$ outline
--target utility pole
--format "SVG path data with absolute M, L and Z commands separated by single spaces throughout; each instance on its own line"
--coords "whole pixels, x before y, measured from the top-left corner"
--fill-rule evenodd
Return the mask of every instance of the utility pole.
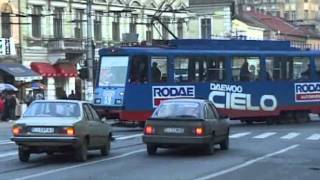
M 93 86 L 94 88 L 93 83 L 93 58 L 92 39 L 93 41 L 92 32 L 92 0 L 87 0 L 87 52 L 86 57 L 88 73 L 88 79 L 86 83 L 86 96 L 85 100 L 89 101 L 93 101 L 93 91 L 94 93 Z

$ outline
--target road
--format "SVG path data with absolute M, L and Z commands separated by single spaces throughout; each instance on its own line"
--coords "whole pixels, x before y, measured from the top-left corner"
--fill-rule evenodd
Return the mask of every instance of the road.
M 140 180 L 144 179 L 155 180 L 203 180 L 207 179 L 222 180 L 232 180 L 236 179 L 243 180 L 251 179 L 264 180 L 276 179 L 287 180 L 299 180 L 303 179 L 312 180 L 318 180 L 320 176 L 320 121 L 316 121 L 306 124 L 286 124 L 269 126 L 264 124 L 247 125 L 234 123 L 231 129 L 230 142 L 230 149 L 226 151 L 221 151 L 217 145 L 217 150 L 213 156 L 204 155 L 196 149 L 181 149 L 173 150 L 159 149 L 157 156 L 148 156 L 145 147 L 141 141 L 141 129 L 137 128 L 114 128 L 114 134 L 116 139 L 112 144 L 111 154 L 105 157 L 101 157 L 99 151 L 93 151 L 89 153 L 89 160 L 85 163 L 74 162 L 70 155 L 58 155 L 48 156 L 44 154 L 32 155 L 29 163 L 21 163 L 18 159 L 16 145 L 9 141 L 7 141 L 10 137 L 10 124 L 6 123 L 0 123 L 0 179 L 35 179 L 39 180 L 46 179 L 63 179 L 68 180 L 73 179 L 77 179 Z

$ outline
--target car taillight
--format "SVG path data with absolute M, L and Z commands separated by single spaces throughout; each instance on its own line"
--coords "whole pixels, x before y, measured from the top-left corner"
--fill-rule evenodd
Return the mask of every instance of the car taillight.
M 13 135 L 16 135 L 14 136 L 21 134 L 22 130 L 22 128 L 20 127 L 13 127 L 12 130 Z
M 65 135 L 66 134 L 69 136 L 74 136 L 75 134 L 75 129 L 72 127 L 66 127 L 68 128 L 64 128 Z
M 198 136 L 203 136 L 204 134 L 204 128 L 203 127 L 199 127 L 195 129 L 195 134 Z
M 145 134 L 152 135 L 150 134 L 154 134 L 154 128 L 152 126 L 148 125 L 145 127 Z

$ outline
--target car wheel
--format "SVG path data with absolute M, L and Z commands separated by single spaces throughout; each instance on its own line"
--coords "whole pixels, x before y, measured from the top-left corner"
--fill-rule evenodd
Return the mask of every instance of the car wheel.
M 88 146 L 87 140 L 84 140 L 82 145 L 77 149 L 76 150 L 75 154 L 75 158 L 77 161 L 84 162 L 87 160 L 87 144 Z
M 101 150 L 101 155 L 104 156 L 109 155 L 110 150 L 111 146 L 111 138 L 108 137 L 107 140 L 107 142 L 105 146 L 101 148 L 101 149 L 100 152 Z
M 26 150 L 23 149 L 23 147 L 19 147 L 18 150 L 19 160 L 22 162 L 28 162 L 30 157 L 30 152 Z
M 214 135 L 212 135 L 212 137 L 211 141 L 207 144 L 205 146 L 204 151 L 205 149 L 205 154 L 210 155 L 214 154 L 215 149 L 214 146 L 215 142 L 214 144 Z
M 228 150 L 229 148 L 229 133 L 228 133 L 226 138 L 221 142 L 223 143 L 220 143 L 220 146 L 221 150 Z
M 155 155 L 157 150 L 157 147 L 156 146 L 151 144 L 147 144 L 147 151 L 149 155 Z

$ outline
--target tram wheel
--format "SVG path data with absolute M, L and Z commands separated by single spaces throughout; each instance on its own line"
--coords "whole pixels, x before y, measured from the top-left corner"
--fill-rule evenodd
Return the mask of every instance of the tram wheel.
M 296 112 L 295 115 L 295 122 L 298 123 L 305 123 L 310 121 L 309 113 L 307 112 Z

